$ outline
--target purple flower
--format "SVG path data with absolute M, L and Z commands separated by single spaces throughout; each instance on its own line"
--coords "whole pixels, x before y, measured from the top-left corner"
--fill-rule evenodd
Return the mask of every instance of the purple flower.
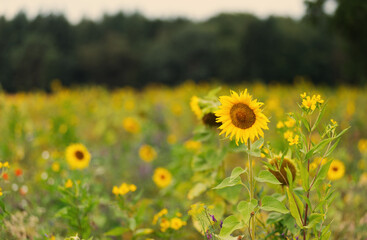
M 222 219 L 219 226 L 221 227 L 219 228 L 222 228 L 223 224 L 223 223 Z
M 213 222 L 217 222 L 216 218 L 215 217 L 215 216 L 210 214 L 211 217 Z
M 296 236 L 296 240 L 300 239 L 298 238 L 300 237 Z

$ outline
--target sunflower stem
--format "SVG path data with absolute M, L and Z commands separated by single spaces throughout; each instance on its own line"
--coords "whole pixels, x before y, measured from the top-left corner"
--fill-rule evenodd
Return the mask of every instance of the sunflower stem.
M 253 173 L 252 158 L 251 158 L 249 153 L 247 154 L 248 156 L 249 172 L 249 176 L 250 194 L 250 203 L 254 198 L 254 178 Z M 252 216 L 250 224 L 251 234 L 251 239 L 254 240 L 255 240 L 255 216 Z M 252 141 L 248 140 L 248 148 L 250 151 L 251 147 L 251 142 Z

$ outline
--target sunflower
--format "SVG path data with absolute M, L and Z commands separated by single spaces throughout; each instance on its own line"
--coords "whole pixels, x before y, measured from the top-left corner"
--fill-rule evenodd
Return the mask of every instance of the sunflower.
M 135 118 L 131 117 L 126 117 L 125 119 L 124 117 L 122 124 L 125 130 L 130 133 L 135 134 L 140 132 L 140 125 L 138 121 Z
M 84 145 L 80 144 L 72 144 L 67 147 L 66 152 L 66 159 L 68 164 L 71 169 L 83 169 L 87 167 L 88 167 L 91 157 L 91 156 L 87 149 Z
M 253 142 L 257 138 L 264 135 L 262 128 L 263 129 L 268 129 L 267 123 L 269 122 L 268 118 L 263 114 L 260 107 L 264 104 L 256 100 L 252 100 L 252 96 L 248 94 L 247 89 L 239 94 L 231 90 L 231 96 L 221 96 L 219 99 L 222 105 L 219 108 L 215 113 L 218 118 L 216 122 L 222 122 L 222 125 L 218 128 L 222 130 L 220 134 L 226 133 L 226 138 L 229 134 L 231 140 L 235 135 L 236 145 L 239 141 L 246 144 L 249 138 Z
M 285 158 L 284 157 L 282 162 L 281 158 L 275 158 L 270 161 L 270 164 L 274 166 L 276 170 L 276 171 L 269 169 L 269 170 L 278 180 L 278 181 L 282 183 L 282 185 L 289 185 L 287 177 L 286 167 L 287 169 L 288 167 L 292 174 L 292 179 L 294 182 L 296 175 L 296 168 L 295 164 L 292 160 Z
M 345 172 L 345 167 L 342 161 L 338 160 L 333 160 L 328 171 L 328 179 L 331 180 L 337 180 L 343 177 Z
M 160 167 L 155 169 L 153 177 L 153 180 L 158 187 L 163 188 L 167 187 L 171 182 L 172 180 L 172 176 L 170 172 L 166 169 Z

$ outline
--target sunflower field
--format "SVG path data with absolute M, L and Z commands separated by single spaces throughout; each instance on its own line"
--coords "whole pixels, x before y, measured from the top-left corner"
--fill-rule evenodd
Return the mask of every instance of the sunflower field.
M 57 81 L 52 82 L 51 93 L 40 92 L 8 94 L 0 91 L 0 225 L 0 239 L 51 239 L 55 240 L 68 239 L 134 239 L 138 240 L 181 239 L 233 240 L 246 239 L 367 239 L 367 87 L 320 87 L 298 79 L 294 85 L 266 85 L 259 83 L 227 86 L 222 84 L 196 84 L 190 81 L 176 87 L 150 86 L 142 90 L 123 88 L 111 90 L 95 86 L 65 88 Z

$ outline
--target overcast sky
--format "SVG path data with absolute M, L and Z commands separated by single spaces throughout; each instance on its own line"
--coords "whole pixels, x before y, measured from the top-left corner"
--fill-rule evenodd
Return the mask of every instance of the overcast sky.
M 149 17 L 158 18 L 166 18 L 180 16 L 198 20 L 205 19 L 219 12 L 249 12 L 261 17 L 265 17 L 271 15 L 280 15 L 298 18 L 302 16 L 304 12 L 304 7 L 303 0 L 0 0 L 0 15 L 5 15 L 8 19 L 12 17 L 21 10 L 24 10 L 31 18 L 39 13 L 60 12 L 65 13 L 72 22 L 78 22 L 81 18 L 86 17 L 94 19 L 98 19 L 105 13 L 115 13 L 121 10 L 125 12 L 131 12 L 138 11 Z

